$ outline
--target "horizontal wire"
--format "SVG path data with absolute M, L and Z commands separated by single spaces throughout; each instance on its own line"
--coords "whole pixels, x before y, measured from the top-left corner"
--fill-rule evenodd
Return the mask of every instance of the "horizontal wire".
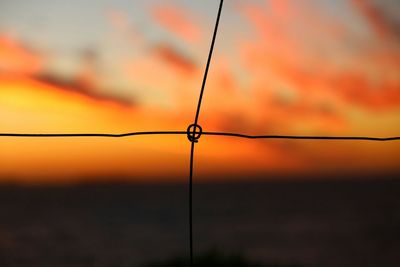
M 186 131 L 150 131 L 146 132 L 134 132 L 117 134 L 105 133 L 59 133 L 61 134 L 53 133 L 34 133 L 30 134 L 14 133 L 0 133 L 0 137 L 33 137 L 44 138 L 61 137 L 59 138 L 66 137 L 102 137 L 119 138 L 135 136 L 146 135 L 177 135 L 186 134 Z
M 308 136 L 286 135 L 250 135 L 237 133 L 217 132 L 203 132 L 204 135 L 215 136 L 224 136 L 241 138 L 250 139 L 283 139 L 306 140 L 351 140 L 372 141 L 400 141 L 400 137 L 376 137 L 354 136 Z
M 377 137 L 355 136 L 307 136 L 285 135 L 251 135 L 238 133 L 220 132 L 203 132 L 202 135 L 209 136 L 220 136 L 241 138 L 250 139 L 283 139 L 306 140 L 349 140 L 372 141 L 400 141 L 400 137 Z M 53 133 L 31 133 L 27 134 L 23 133 L 0 133 L 0 137 L 16 137 L 39 138 L 48 138 L 57 137 L 61 138 L 66 137 L 100 137 L 119 138 L 136 136 L 153 135 L 186 135 L 188 131 L 147 131 L 143 132 L 134 132 L 117 134 L 105 133 L 72 133 L 68 134 L 60 133 L 61 134 Z

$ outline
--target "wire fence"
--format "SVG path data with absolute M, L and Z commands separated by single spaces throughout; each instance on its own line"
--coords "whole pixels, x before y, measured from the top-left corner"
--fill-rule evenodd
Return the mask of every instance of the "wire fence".
M 400 141 L 400 136 L 388 137 L 349 136 L 309 136 L 287 135 L 249 135 L 240 133 L 220 132 L 215 132 L 203 131 L 202 127 L 198 124 L 202 102 L 207 80 L 209 69 L 213 55 L 214 47 L 218 31 L 224 0 L 220 0 L 217 16 L 208 57 L 201 86 L 199 100 L 198 98 L 197 107 L 193 124 L 189 125 L 186 131 L 153 131 L 135 132 L 115 134 L 105 133 L 73 133 L 69 134 L 57 133 L 48 133 L 44 134 L 40 133 L 0 133 L 0 137 L 45 138 L 62 138 L 85 137 L 123 138 L 136 136 L 151 135 L 186 135 L 191 144 L 189 173 L 188 192 L 188 202 L 189 214 L 188 215 L 190 266 L 193 266 L 194 253 L 193 246 L 193 194 L 193 184 L 194 164 L 195 146 L 202 135 L 209 136 L 218 136 L 248 139 L 281 139 L 304 140 L 357 141 L 389 142 L 390 141 Z

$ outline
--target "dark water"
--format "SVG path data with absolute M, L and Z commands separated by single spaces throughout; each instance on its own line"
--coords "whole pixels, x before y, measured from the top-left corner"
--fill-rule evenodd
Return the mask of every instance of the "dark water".
M 236 184 L 207 184 L 195 185 L 194 196 L 195 247 L 196 253 L 214 248 L 224 252 L 239 252 L 258 262 L 296 263 L 306 266 L 365 266 L 400 267 L 400 180 L 383 180 L 379 181 L 349 182 L 280 182 Z M 0 187 L 0 266 L 50 266 L 54 267 L 73 266 L 140 266 L 144 263 L 177 255 L 186 255 L 188 242 L 186 185 L 89 185 L 72 187 L 49 187 L 33 188 L 6 186 Z

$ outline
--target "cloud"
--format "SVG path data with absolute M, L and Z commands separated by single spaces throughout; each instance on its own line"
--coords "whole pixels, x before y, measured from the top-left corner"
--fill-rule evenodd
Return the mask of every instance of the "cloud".
M 331 75 L 332 89 L 336 87 L 336 90 L 341 97 L 349 103 L 357 104 L 369 109 L 376 110 L 384 110 L 389 108 L 398 106 L 400 103 L 400 83 L 398 79 L 391 79 L 391 77 L 382 73 L 375 80 L 361 72 L 355 70 L 353 71 L 348 71 Z
M 254 88 L 264 88 L 261 90 L 279 91 L 280 84 L 284 84 L 297 92 L 300 98 L 309 99 L 309 103 L 316 102 L 317 99 L 326 99 L 335 105 L 355 105 L 368 110 L 386 110 L 399 105 L 400 91 L 400 78 L 398 74 L 399 63 L 396 63 L 399 51 L 386 41 L 373 45 L 363 42 L 361 44 L 350 28 L 339 22 L 329 21 L 324 15 L 323 10 L 317 9 L 315 5 L 306 5 L 307 9 L 293 1 L 270 1 L 269 10 L 260 5 L 248 4 L 240 6 L 240 11 L 256 34 L 256 39 L 238 42 L 239 55 L 243 66 L 247 69 Z M 364 0 L 352 0 L 364 13 L 375 28 L 376 32 L 383 36 L 392 32 L 388 20 L 384 17 L 382 12 Z M 303 103 L 301 108 L 293 111 L 298 114 L 305 114 L 307 109 L 317 111 L 308 103 Z
M 56 76 L 47 74 L 35 76 L 35 80 L 51 87 L 48 88 L 53 88 L 60 91 L 77 93 L 84 97 L 90 98 L 95 100 L 104 101 L 115 104 L 119 106 L 132 107 L 139 107 L 138 102 L 130 97 L 128 98 L 110 93 L 102 92 L 93 88 L 89 88 L 87 87 L 79 81 L 70 80 L 61 78 Z M 106 91 L 110 92 L 111 90 Z
M 28 49 L 25 45 L 10 37 L 6 36 L 0 36 L 0 80 L 15 79 L 18 83 L 18 80 L 23 80 L 28 77 L 33 80 L 35 84 L 40 83 L 45 85 L 49 85 L 48 88 L 55 88 L 61 91 L 77 92 L 83 96 L 98 100 L 108 101 L 125 106 L 136 106 L 138 102 L 110 93 L 104 93 L 104 90 L 99 90 L 100 83 L 98 81 L 98 75 L 95 71 L 97 63 L 97 54 L 91 50 L 86 50 L 81 54 L 82 60 L 79 69 L 75 77 L 68 79 L 53 74 L 43 67 L 44 60 L 42 56 Z M 37 87 L 32 86 L 33 90 Z
M 160 44 L 153 47 L 152 50 L 155 55 L 162 61 L 166 63 L 168 66 L 176 71 L 178 71 L 182 74 L 187 75 L 193 74 L 197 70 L 197 66 L 193 61 L 171 46 L 166 44 Z
M 9 36 L 2 35 L 4 36 L 0 36 L 0 72 L 3 72 L 17 74 L 32 74 L 40 72 L 42 68 L 43 59 L 40 55 L 27 48 L 26 46 L 17 40 Z
M 387 14 L 385 14 L 384 10 L 378 7 L 378 5 L 371 0 L 351 0 L 351 2 L 356 9 L 366 20 L 372 29 L 374 33 L 383 38 L 390 36 L 396 35 L 400 35 L 400 26 L 395 23 L 391 21 Z
M 130 28 L 130 22 L 127 14 L 121 10 L 117 9 L 111 9 L 106 12 L 107 18 L 111 25 L 116 29 L 124 32 L 125 31 Z
M 186 41 L 191 42 L 197 42 L 201 40 L 202 36 L 202 32 L 200 27 L 192 19 L 196 16 L 190 12 L 190 10 L 179 7 L 168 5 L 161 6 L 157 6 L 152 9 L 152 13 L 153 17 L 157 23 L 172 33 Z
M 116 43 L 122 42 L 126 44 L 127 43 L 130 45 L 143 45 L 145 40 L 145 36 L 143 34 L 142 30 L 136 25 L 134 23 L 131 16 L 123 10 L 117 9 L 118 8 L 107 9 L 105 14 L 105 18 L 111 27 L 110 38 Z

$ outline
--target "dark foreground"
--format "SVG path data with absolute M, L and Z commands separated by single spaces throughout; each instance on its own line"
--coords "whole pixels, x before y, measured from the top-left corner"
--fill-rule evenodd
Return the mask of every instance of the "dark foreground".
M 400 180 L 374 180 L 376 181 L 283 182 L 228 184 L 196 184 L 194 191 L 194 227 L 195 251 L 208 266 L 314 266 L 329 267 L 364 266 L 395 267 L 400 266 Z M 170 267 L 185 266 L 188 250 L 187 185 L 88 185 L 71 187 L 32 187 L 0 186 L 0 267 L 38 266 L 43 267 L 86 266 L 134 267 L 143 266 Z M 211 249 L 219 252 L 203 253 Z

